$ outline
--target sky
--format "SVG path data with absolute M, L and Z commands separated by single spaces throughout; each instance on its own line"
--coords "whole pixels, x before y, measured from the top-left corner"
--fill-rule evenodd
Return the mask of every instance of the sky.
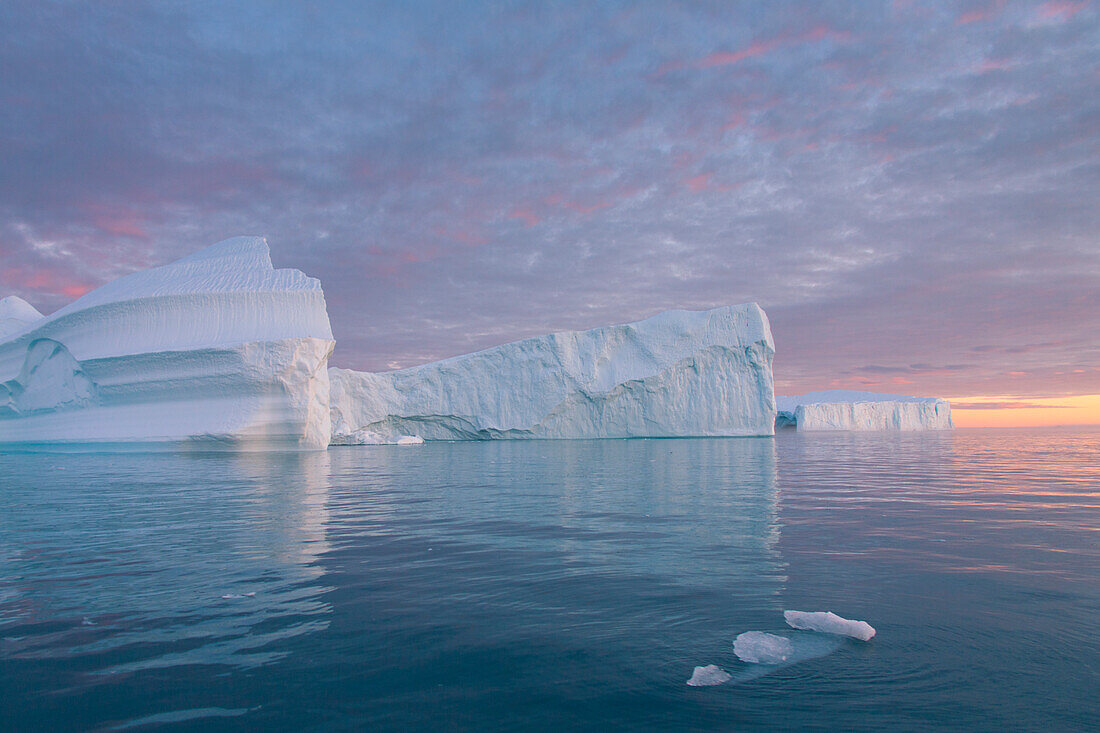
M 1100 422 L 1100 39 L 1100 3 L 1087 0 L 943 2 L 637 2 L 141 3 L 104 0 L 97 3 L 12 2 L 0 4 L 0 295 L 17 294 L 47 313 L 117 276 L 171 261 L 233 235 L 266 235 L 277 267 L 296 267 L 322 280 L 337 343 L 332 364 L 366 370 L 401 368 L 547 332 L 633 321 L 672 308 L 699 309 L 754 300 L 766 308 L 776 342 L 775 377 L 778 394 L 845 388 L 952 398 L 958 425 Z

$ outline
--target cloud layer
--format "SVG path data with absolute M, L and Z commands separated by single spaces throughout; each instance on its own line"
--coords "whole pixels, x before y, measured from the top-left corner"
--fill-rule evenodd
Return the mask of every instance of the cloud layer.
M 369 370 L 405 366 L 544 332 L 632 320 L 669 308 L 703 308 L 755 299 L 769 311 L 777 343 L 776 377 L 780 391 L 795 394 L 836 385 L 923 394 L 1012 394 L 1038 396 L 1100 392 L 1100 14 L 1090 2 L 896 2 L 859 7 L 843 2 L 707 3 L 182 3 L 10 3 L 0 7 L 0 293 L 16 293 L 46 312 L 115 276 L 168 261 L 233 234 L 266 234 L 278 266 L 295 266 L 323 279 L 338 343 L 335 363 Z

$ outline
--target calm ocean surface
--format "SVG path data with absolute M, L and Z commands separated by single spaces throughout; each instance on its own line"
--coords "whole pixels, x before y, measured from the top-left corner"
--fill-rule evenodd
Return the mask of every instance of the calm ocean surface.
M 1053 429 L 896 435 L 784 433 L 774 439 L 489 442 L 346 448 L 313 455 L 0 454 L 0 731 L 133 730 L 532 730 L 607 729 L 1034 730 L 1100 730 L 1100 430 Z M 787 633 L 782 610 L 829 610 L 874 624 L 879 635 L 868 644 L 799 632 L 819 656 L 779 668 L 741 663 L 731 640 L 748 629 Z M 735 678 L 722 686 L 686 687 L 694 665 L 719 664 Z

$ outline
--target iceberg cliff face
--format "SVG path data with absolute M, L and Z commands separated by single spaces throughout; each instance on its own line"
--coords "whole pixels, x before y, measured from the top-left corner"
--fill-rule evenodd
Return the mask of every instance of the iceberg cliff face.
M 827 390 L 794 397 L 777 397 L 777 427 L 795 426 L 799 431 L 947 430 L 953 428 L 949 403 L 941 399 L 841 390 Z
M 327 360 L 334 344 L 320 282 L 295 270 L 274 270 L 265 239 L 238 236 L 168 265 L 130 275 L 97 289 L 47 317 L 35 318 L 17 304 L 0 307 L 0 444 L 53 443 L 189 443 L 243 447 L 325 449 L 330 437 Z M 21 323 L 7 326 L 22 312 Z
M 766 315 L 755 303 L 700 312 L 671 311 L 636 323 L 537 337 L 409 369 L 383 373 L 365 373 L 335 368 L 330 370 L 333 443 L 346 443 L 361 430 L 389 439 L 412 434 L 431 440 L 510 438 L 581 438 L 773 435 L 776 418 L 771 366 L 775 348 Z

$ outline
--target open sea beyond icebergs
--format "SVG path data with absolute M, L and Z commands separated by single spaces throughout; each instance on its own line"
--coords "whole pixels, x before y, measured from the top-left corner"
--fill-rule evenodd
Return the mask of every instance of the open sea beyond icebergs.
M 0 730 L 667 730 L 1083 730 L 1096 724 L 1096 692 L 1100 687 L 1100 429 L 982 430 L 913 433 L 781 433 L 774 438 L 476 442 L 340 447 L 317 453 L 8 453 L 0 464 Z M 868 641 L 790 627 L 783 611 L 826 611 L 868 622 L 878 632 Z M 751 630 L 790 639 L 790 650 L 772 664 L 744 662 L 735 654 L 734 639 Z

